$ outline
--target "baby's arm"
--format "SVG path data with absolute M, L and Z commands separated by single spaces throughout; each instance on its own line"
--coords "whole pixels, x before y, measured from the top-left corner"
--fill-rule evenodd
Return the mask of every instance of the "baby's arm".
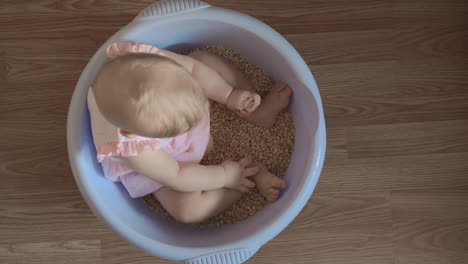
M 219 73 L 207 66 L 203 63 L 195 60 L 192 71 L 192 75 L 194 79 L 198 82 L 205 92 L 207 97 L 215 101 L 224 105 L 228 105 L 228 100 L 234 89 L 231 85 L 226 82 Z
M 204 91 L 208 98 L 227 106 L 231 110 L 243 116 L 245 116 L 256 110 L 261 101 L 261 97 L 257 94 L 249 90 L 248 87 L 237 88 L 232 86 L 235 81 L 235 77 L 236 73 L 223 61 L 214 55 L 209 53 L 200 53 L 194 52 L 191 56 L 186 56 L 170 52 L 171 51 L 161 50 L 162 54 L 174 60 L 181 65 L 192 74 L 193 78 L 198 82 Z M 224 72 L 228 77 L 219 72 Z M 224 78 L 229 78 L 231 82 L 226 79 Z
M 162 54 L 172 59 L 184 67 L 188 71 L 191 73 L 194 78 L 200 85 L 204 91 L 208 98 L 224 105 L 226 105 L 229 97 L 231 94 L 234 88 L 230 85 L 223 79 L 221 75 L 201 62 L 189 56 L 186 56 L 174 53 L 167 50 L 162 50 Z
M 247 178 L 258 172 L 260 168 L 254 167 L 246 168 L 251 162 L 246 160 L 239 162 L 228 161 L 224 162 L 220 165 L 212 165 L 206 166 L 198 164 L 181 165 L 172 157 L 163 150 L 147 151 L 138 156 L 125 157 L 131 167 L 140 173 L 158 182 L 175 190 L 184 192 L 203 191 L 218 189 L 225 187 L 245 192 L 256 185 Z
M 155 151 L 147 151 L 138 156 L 131 156 L 125 158 L 133 169 L 146 176 L 153 179 L 166 186 L 168 186 L 179 191 L 190 192 L 194 191 L 218 189 L 224 187 L 225 182 L 224 175 L 224 169 L 221 165 L 205 166 L 196 164 L 185 166 L 179 166 L 179 163 L 172 157 L 163 150 L 159 150 Z

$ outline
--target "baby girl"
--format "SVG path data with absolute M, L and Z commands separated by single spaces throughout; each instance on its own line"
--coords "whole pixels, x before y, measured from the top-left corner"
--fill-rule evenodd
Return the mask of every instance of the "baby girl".
M 147 45 L 124 43 L 114 43 L 108 47 L 107 52 L 110 59 L 102 68 L 88 94 L 88 105 L 90 112 L 93 136 L 97 151 L 97 159 L 102 165 L 105 176 L 114 181 L 121 181 L 131 197 L 136 198 L 152 193 L 175 219 L 181 222 L 192 223 L 200 222 L 218 214 L 227 209 L 245 193 L 254 187 L 270 202 L 276 200 L 280 190 L 286 186 L 284 181 L 271 173 L 261 164 L 245 158 L 237 162 L 228 160 L 218 165 L 203 166 L 199 164 L 205 152 L 214 148 L 210 133 L 209 99 L 222 104 L 254 124 L 267 128 L 273 125 L 279 112 L 289 105 L 291 90 L 286 84 L 275 84 L 268 95 L 262 100 L 242 73 L 224 59 L 206 51 L 196 51 L 186 56 Z

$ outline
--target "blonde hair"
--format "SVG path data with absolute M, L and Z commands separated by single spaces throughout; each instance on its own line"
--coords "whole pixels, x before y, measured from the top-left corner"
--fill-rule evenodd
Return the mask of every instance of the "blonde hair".
M 127 54 L 115 58 L 103 66 L 96 79 L 93 87 L 97 104 L 104 117 L 110 122 L 121 129 L 140 136 L 155 138 L 162 138 L 173 137 L 188 131 L 204 119 L 209 114 L 209 102 L 201 87 L 183 67 L 170 58 L 154 54 Z

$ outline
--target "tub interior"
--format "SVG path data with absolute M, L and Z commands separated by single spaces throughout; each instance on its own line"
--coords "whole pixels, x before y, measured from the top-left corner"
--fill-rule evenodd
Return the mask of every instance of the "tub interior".
M 137 30 L 125 31 L 108 42 L 129 41 L 149 44 L 175 51 L 179 51 L 189 48 L 210 45 L 216 45 L 234 49 L 250 61 L 260 66 L 277 81 L 288 83 L 293 90 L 291 106 L 296 128 L 296 135 L 294 149 L 290 165 L 285 176 L 288 187 L 281 195 L 278 201 L 269 205 L 254 216 L 238 224 L 200 228 L 177 223 L 159 216 L 148 207 L 142 199 L 131 199 L 121 184 L 109 181 L 103 175 L 100 166 L 95 160 L 96 155 L 92 139 L 88 112 L 86 106 L 85 90 L 91 84 L 98 69 L 106 59 L 104 49 L 100 49 L 93 59 L 95 65 L 83 80 L 85 84 L 80 99 L 83 106 L 79 127 L 80 131 L 78 140 L 80 148 L 75 150 L 81 179 L 93 198 L 107 209 L 103 213 L 124 225 L 130 230 L 153 240 L 175 246 L 197 248 L 212 247 L 235 242 L 261 230 L 271 224 L 292 204 L 309 174 L 310 163 L 314 161 L 314 139 L 318 128 L 319 114 L 316 101 L 310 90 L 301 80 L 292 67 L 294 62 L 289 59 L 288 55 L 275 49 L 267 42 L 251 32 L 229 24 L 213 23 L 201 20 L 171 22 L 170 30 L 164 23 L 149 23 L 139 25 Z

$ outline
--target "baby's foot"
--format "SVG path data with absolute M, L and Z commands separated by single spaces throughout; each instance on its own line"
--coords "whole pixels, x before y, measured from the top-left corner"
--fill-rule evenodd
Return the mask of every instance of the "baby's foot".
M 234 89 L 228 99 L 227 103 L 227 107 L 242 116 L 247 115 L 255 111 L 260 104 L 262 98 L 257 94 L 253 92 L 245 90 L 239 89 Z
M 276 120 L 278 114 L 289 105 L 290 98 L 292 91 L 290 87 L 285 84 L 278 83 L 274 84 L 267 96 L 263 99 L 261 104 L 258 107 L 256 111 L 245 117 L 248 121 L 253 123 L 261 127 L 268 128 L 272 127 Z
M 276 107 L 274 107 L 274 110 L 280 111 L 287 107 L 289 105 L 290 97 L 292 93 L 292 91 L 290 87 L 286 84 L 282 83 L 277 83 L 272 86 L 271 90 L 265 99 L 268 103 L 268 99 L 272 101 Z
M 286 187 L 285 181 L 270 172 L 265 168 L 264 168 L 252 178 L 256 185 L 257 190 L 266 198 L 268 202 L 273 202 L 277 199 L 279 194 L 279 190 Z

